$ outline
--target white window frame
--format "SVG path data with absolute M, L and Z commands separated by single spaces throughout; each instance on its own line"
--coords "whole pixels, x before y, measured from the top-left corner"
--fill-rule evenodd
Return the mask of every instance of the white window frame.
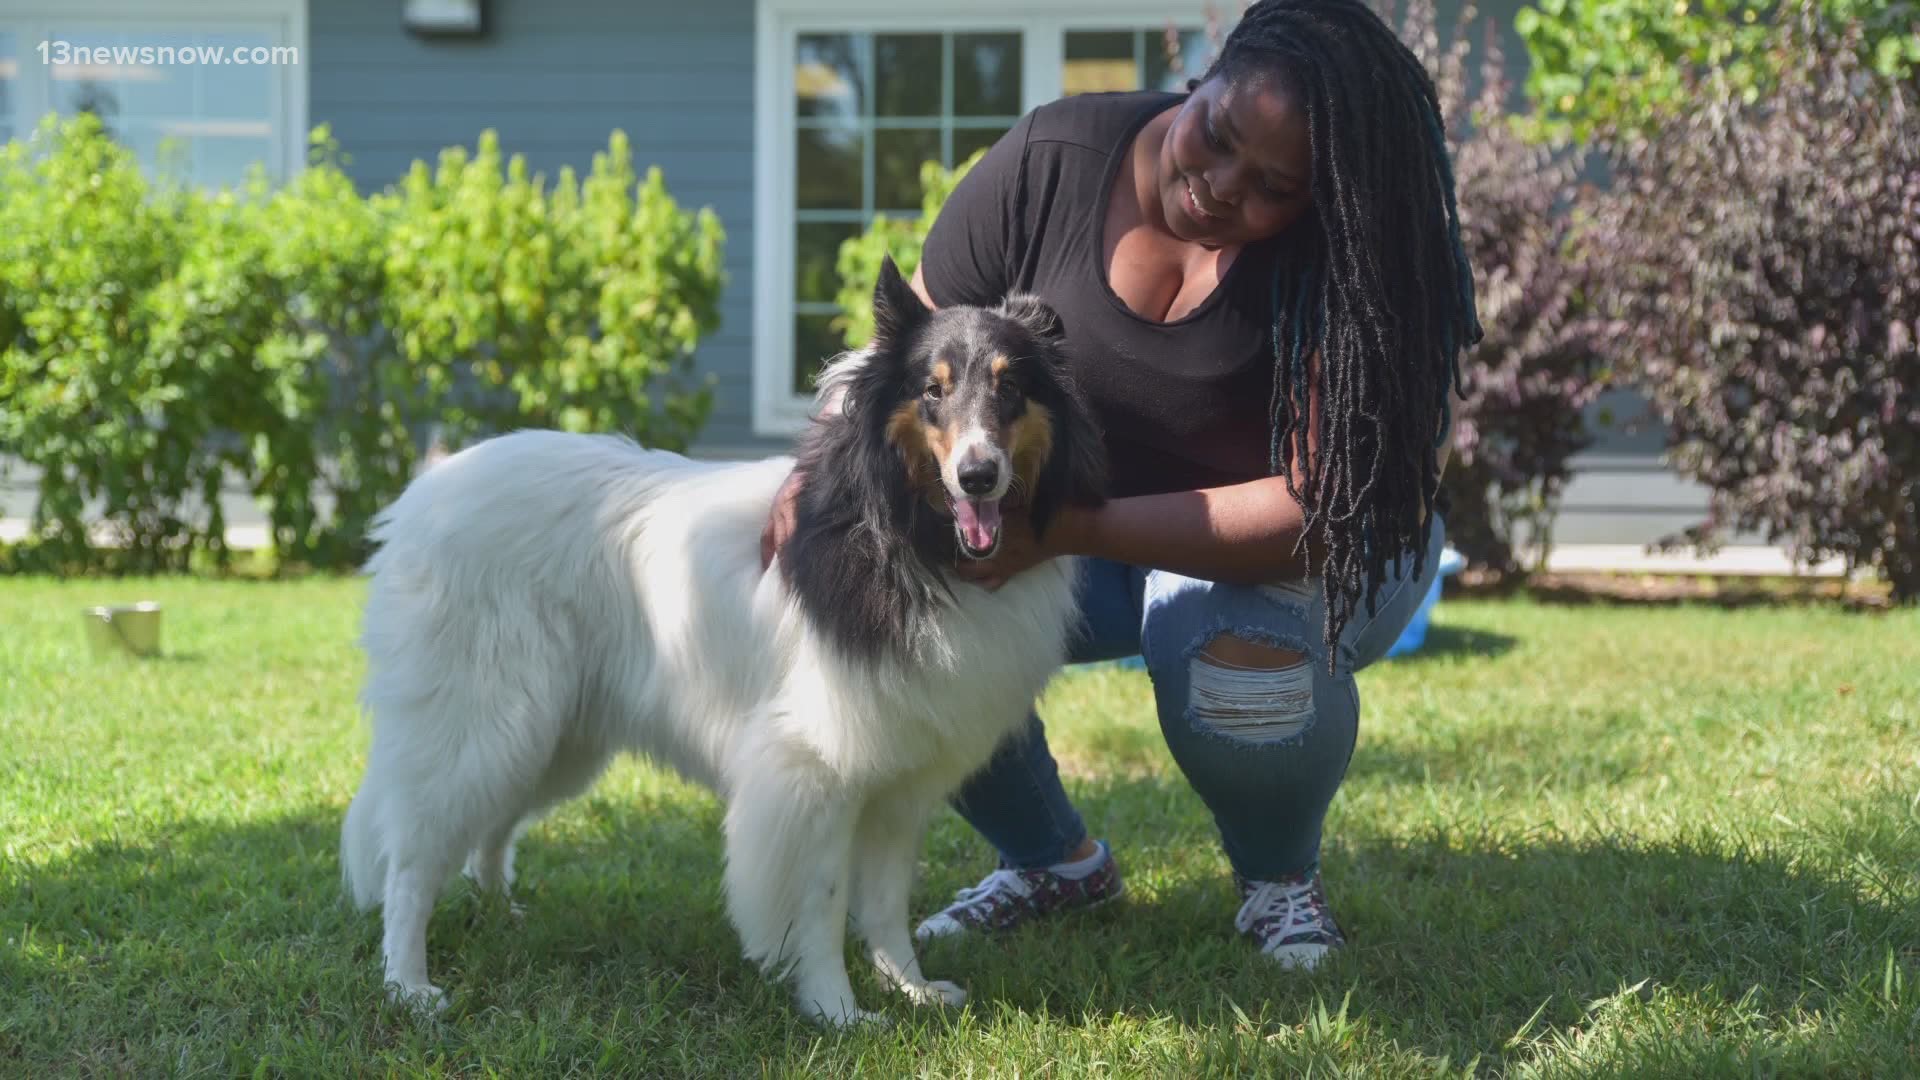
M 276 35 L 277 44 L 294 49 L 295 62 L 270 66 L 279 81 L 279 100 L 275 115 L 277 160 L 268 163 L 279 179 L 289 179 L 304 169 L 307 162 L 309 75 L 308 0 L 0 0 L 0 28 L 15 34 L 18 68 L 12 125 L 17 138 L 30 134 L 50 109 L 49 78 L 43 73 L 38 54 L 38 43 L 49 39 L 59 25 L 77 22 L 121 22 L 140 27 L 165 28 L 168 24 L 215 20 L 246 28 L 266 28 Z
M 756 0 L 754 245 L 752 363 L 753 429 L 761 437 L 791 437 L 803 430 L 811 417 L 811 397 L 791 392 L 793 362 L 795 189 L 794 54 L 798 34 L 822 32 L 928 32 L 1019 31 L 1022 35 L 1022 114 L 1061 95 L 1065 36 L 1068 31 L 1158 27 L 1171 20 L 1186 26 L 1206 26 L 1207 4 L 1202 0 L 1153 3 L 1142 0 L 985 0 L 943 0 L 941 5 L 902 4 L 897 0 Z M 1238 11 L 1232 4 L 1216 0 L 1216 11 Z

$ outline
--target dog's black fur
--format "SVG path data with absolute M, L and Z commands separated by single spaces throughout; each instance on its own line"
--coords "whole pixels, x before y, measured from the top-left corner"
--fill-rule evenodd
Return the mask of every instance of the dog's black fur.
M 927 308 L 888 257 L 883 262 L 874 294 L 875 330 L 865 362 L 848 382 L 840 412 L 821 419 L 802 441 L 796 466 L 804 475 L 795 505 L 795 528 L 780 554 L 781 569 L 812 621 L 851 657 L 913 659 L 928 622 L 951 590 L 948 574 L 958 554 L 952 521 L 936 507 L 887 429 L 896 409 L 918 397 L 936 359 L 959 350 L 989 349 L 1008 358 L 1017 393 L 1046 408 L 1051 417 L 1051 453 L 1042 465 L 1025 509 L 1036 535 L 1042 535 L 1062 505 L 1099 506 L 1107 490 L 1105 449 L 1092 413 L 1071 380 L 1061 348 L 1063 329 L 1056 313 L 1037 297 L 1015 294 L 994 307 Z M 965 370 L 984 370 L 986 364 L 967 364 Z

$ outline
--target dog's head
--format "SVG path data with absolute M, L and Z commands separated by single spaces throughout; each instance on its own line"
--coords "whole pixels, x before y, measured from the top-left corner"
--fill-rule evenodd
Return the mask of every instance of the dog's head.
M 960 554 L 983 559 L 998 550 L 1004 512 L 1022 507 L 1040 535 L 1063 504 L 1097 505 L 1105 494 L 1105 452 L 1091 414 L 1068 375 L 1062 350 L 1062 328 L 1056 312 L 1035 297 L 1016 295 L 993 307 L 927 308 L 889 258 L 884 260 L 874 294 L 875 333 L 866 351 L 827 377 L 844 393 L 843 406 L 865 432 L 879 461 L 903 471 L 908 492 L 939 516 L 949 519 Z

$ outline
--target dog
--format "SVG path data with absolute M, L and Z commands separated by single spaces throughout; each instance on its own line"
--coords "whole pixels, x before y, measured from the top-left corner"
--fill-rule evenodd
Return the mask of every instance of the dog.
M 1047 560 L 990 591 L 953 574 L 956 557 L 989 557 L 1000 545 L 1005 510 L 1019 508 L 1041 535 L 1064 505 L 1099 505 L 1107 486 L 1099 431 L 1064 366 L 1059 318 L 1042 300 L 1017 294 L 992 307 L 928 308 L 886 259 L 876 285 L 873 342 L 831 363 L 818 386 L 823 415 L 792 455 L 745 463 L 700 462 L 614 436 L 524 430 L 477 443 L 422 473 L 375 521 L 360 644 L 369 664 L 361 700 L 373 727 L 365 774 L 343 821 L 340 855 L 346 892 L 361 911 L 382 904 L 384 975 L 396 998 L 438 1009 L 447 998 L 428 978 L 425 931 L 438 894 L 460 864 L 480 890 L 509 890 L 515 839 L 536 815 L 588 789 L 616 753 L 634 752 L 707 786 L 724 802 L 725 900 L 745 957 L 790 986 L 804 1016 L 833 1026 L 878 1018 L 855 1003 L 843 952 L 849 917 L 886 982 L 918 1004 L 963 1003 L 961 987 L 925 978 L 913 950 L 906 910 L 918 851 L 931 814 L 1017 727 L 1064 658 L 1076 621 L 1073 559 Z M 804 471 L 791 537 L 765 573 L 758 545 L 778 490 L 795 467 Z

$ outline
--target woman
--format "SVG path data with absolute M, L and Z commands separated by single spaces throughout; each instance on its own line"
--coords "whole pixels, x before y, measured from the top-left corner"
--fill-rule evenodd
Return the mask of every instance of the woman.
M 1313 968 L 1344 941 L 1319 877 L 1320 827 L 1354 748 L 1359 707 L 1353 672 L 1385 654 L 1435 574 L 1441 534 L 1435 503 L 1459 351 L 1480 338 L 1437 101 L 1428 73 L 1385 24 L 1358 0 L 1262 0 L 1249 8 L 1190 92 L 1085 95 L 1047 104 L 1022 119 L 964 178 L 933 224 L 912 286 L 929 305 L 994 302 L 1013 289 L 1038 293 L 1062 315 L 1072 368 L 1104 425 L 1116 497 L 1102 509 L 1064 515 L 1041 542 L 1010 520 L 995 556 L 958 570 L 988 588 L 1046 558 L 1070 554 L 1087 559 L 1082 604 L 1088 627 L 1075 661 L 1143 655 L 1170 752 L 1214 816 L 1242 894 L 1235 927 L 1283 966 Z M 1107 844 L 1094 842 L 1063 790 L 1037 715 L 955 798 L 956 809 L 1000 852 L 1000 867 L 918 928 L 920 937 L 1004 928 L 1119 897 L 1122 879 Z M 776 506 L 762 547 L 770 557 L 789 529 L 794 478 Z

